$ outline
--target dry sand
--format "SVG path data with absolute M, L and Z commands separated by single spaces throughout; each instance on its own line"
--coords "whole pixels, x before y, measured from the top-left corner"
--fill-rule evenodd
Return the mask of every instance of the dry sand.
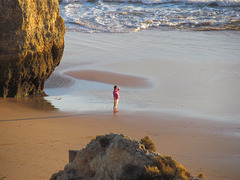
M 233 124 L 207 122 L 195 119 L 189 119 L 160 114 L 125 112 L 121 112 L 117 114 L 107 113 L 96 113 L 84 114 L 64 113 L 56 111 L 52 111 L 40 110 L 36 108 L 30 108 L 33 104 L 0 99 L 0 104 L 0 167 L 0 179 L 16 180 L 49 179 L 54 172 L 61 170 L 68 161 L 68 149 L 82 149 L 91 139 L 97 135 L 109 133 L 122 133 L 138 140 L 148 134 L 156 144 L 158 152 L 167 155 L 172 155 L 177 161 L 185 166 L 194 176 L 203 171 L 209 180 L 221 179 L 236 180 L 240 178 L 240 174 L 239 170 L 240 164 L 240 159 L 239 150 L 240 150 L 239 137 L 233 135 L 238 131 L 240 127 Z

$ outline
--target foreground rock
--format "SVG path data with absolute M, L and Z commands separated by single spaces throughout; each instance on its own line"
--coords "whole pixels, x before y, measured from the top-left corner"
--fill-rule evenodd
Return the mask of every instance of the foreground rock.
M 132 140 L 124 135 L 110 134 L 111 135 L 98 136 L 93 140 L 83 149 L 79 151 L 70 151 L 70 163 L 65 166 L 64 170 L 52 175 L 51 180 L 88 180 L 92 179 L 101 180 L 144 180 L 146 179 L 153 180 L 157 179 L 162 180 L 172 180 L 176 179 L 181 180 L 194 179 L 186 169 L 175 161 L 169 156 L 163 156 L 155 152 L 148 153 L 154 150 L 154 145 L 148 137 L 141 141 L 142 143 Z M 146 149 L 146 147 L 151 149 Z
M 27 0 L 1 0 L 0 3 L 0 61 L 0 96 L 5 97 L 11 96 L 12 97 L 25 96 L 31 94 L 41 93 L 43 90 L 45 81 L 51 74 L 57 65 L 59 64 L 63 54 L 64 44 L 64 36 L 65 32 L 64 21 L 59 14 L 59 4 L 58 0 L 41 0 L 37 1 Z

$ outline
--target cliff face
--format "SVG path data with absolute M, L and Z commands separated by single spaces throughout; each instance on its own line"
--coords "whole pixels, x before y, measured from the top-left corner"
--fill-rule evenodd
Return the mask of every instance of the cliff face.
M 1 0 L 0 3 L 0 68 L 0 96 L 5 97 L 14 97 L 25 96 L 31 94 L 41 93 L 43 90 L 45 81 L 51 74 L 57 65 L 59 64 L 63 54 L 64 44 L 64 36 L 65 32 L 64 21 L 59 14 L 59 4 L 58 0 Z
M 164 179 L 173 180 L 184 180 L 193 179 L 189 172 L 181 165 L 176 162 L 169 156 L 163 156 L 155 152 L 150 152 L 146 148 L 150 143 L 145 141 L 144 144 L 130 139 L 130 138 L 123 135 L 113 134 L 102 136 L 98 136 L 93 140 L 83 149 L 79 151 L 70 151 L 70 163 L 66 165 L 64 170 L 52 175 L 51 180 L 72 180 L 70 179 L 79 180 L 127 180 L 160 180 Z

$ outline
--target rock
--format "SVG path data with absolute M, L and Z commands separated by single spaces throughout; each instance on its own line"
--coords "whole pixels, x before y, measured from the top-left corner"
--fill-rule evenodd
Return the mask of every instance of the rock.
M 59 63 L 62 57 L 64 48 L 64 39 L 65 29 L 64 22 L 59 13 L 59 4 L 58 0 L 43 0 L 39 1 L 25 0 L 1 0 L 0 3 L 0 61 L 0 97 L 13 97 L 26 96 L 30 94 L 42 93 L 44 88 L 44 84 L 46 80 L 51 74 Z
M 142 180 L 146 179 L 150 180 L 161 179 L 167 179 L 172 180 L 176 179 L 181 180 L 193 179 L 189 172 L 181 165 L 176 162 L 169 156 L 163 156 L 156 152 L 150 152 L 145 148 L 146 144 L 145 145 L 133 140 L 128 137 L 123 135 L 113 134 L 109 134 L 104 136 L 98 136 L 94 139 L 84 148 L 82 150 L 78 151 L 76 156 L 71 158 L 75 159 L 69 162 L 62 171 L 59 172 L 52 175 L 51 180 L 65 179 L 68 180 L 72 179 L 77 180 L 124 180 Z
M 77 153 L 80 151 L 76 150 L 69 150 L 69 162 L 73 162 L 73 161 L 77 155 Z
M 45 85 L 44 87 L 47 88 L 53 88 L 68 87 L 72 86 L 75 82 L 74 80 L 64 75 L 53 72 L 50 77 L 46 80 Z
M 219 6 L 217 2 L 210 2 L 208 5 L 208 6 L 215 7 Z

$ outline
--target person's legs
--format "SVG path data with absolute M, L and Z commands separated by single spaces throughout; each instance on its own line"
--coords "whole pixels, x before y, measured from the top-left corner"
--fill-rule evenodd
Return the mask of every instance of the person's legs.
M 114 106 L 113 111 L 114 113 L 118 112 L 117 109 L 118 104 L 118 100 L 114 100 Z

